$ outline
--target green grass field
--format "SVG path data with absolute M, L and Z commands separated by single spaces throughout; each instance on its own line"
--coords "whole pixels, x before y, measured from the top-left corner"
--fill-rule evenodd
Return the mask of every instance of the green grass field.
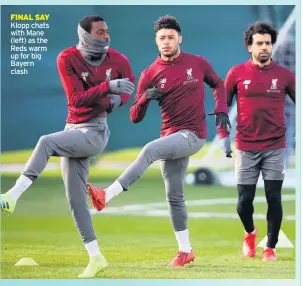
M 261 261 L 262 248 L 258 248 L 257 257 L 251 260 L 244 260 L 241 256 L 241 243 L 243 236 L 243 231 L 239 219 L 225 218 L 189 218 L 189 225 L 191 240 L 196 256 L 195 262 L 181 269 L 170 269 L 165 266 L 174 256 L 177 250 L 177 245 L 168 216 L 153 217 L 145 216 L 139 212 L 133 215 L 117 214 L 113 215 L 101 213 L 93 216 L 93 220 L 100 247 L 109 264 L 107 268 L 99 274 L 97 278 L 212 278 L 225 279 L 241 278 L 245 279 L 254 278 L 279 279 L 286 278 L 290 279 L 295 278 L 295 249 L 277 249 L 278 261 L 274 263 L 265 263 Z M 15 213 L 11 216 L 2 215 L 2 255 L 1 259 L 2 267 L 1 278 L 76 278 L 86 265 L 88 261 L 87 254 L 83 246 L 67 205 L 62 180 L 58 175 L 51 177 L 43 174 L 22 197 L 19 201 Z M 111 201 L 109 207 L 118 207 L 122 210 L 124 206 L 131 204 L 165 203 L 164 186 L 158 170 L 152 170 L 132 186 L 130 190 Z M 202 187 L 186 186 L 185 192 L 187 201 L 217 198 L 236 198 L 236 192 L 235 188 L 213 187 Z M 187 208 L 190 215 L 200 212 L 227 213 L 235 214 L 236 205 L 232 203 L 224 205 L 192 205 Z M 284 232 L 294 245 L 295 243 L 295 221 L 284 220 L 282 226 Z M 91 178 L 94 183 L 105 187 L 113 181 L 116 174 L 104 175 L 98 179 L 96 171 Z M 40 266 L 38 267 L 17 267 L 13 265 L 23 257 L 32 257 Z M 284 216 L 295 215 L 295 201 L 285 201 L 284 206 Z M 2 176 L 2 191 L 9 189 L 14 183 L 16 176 Z M 258 241 L 264 238 L 266 231 L 266 220 L 255 220 L 259 233 Z M 255 203 L 255 213 L 265 214 L 266 203 Z M 286 190 L 284 194 L 294 194 L 294 190 Z M 257 195 L 262 196 L 264 191 L 258 190 Z M 161 209 L 166 210 L 166 206 Z

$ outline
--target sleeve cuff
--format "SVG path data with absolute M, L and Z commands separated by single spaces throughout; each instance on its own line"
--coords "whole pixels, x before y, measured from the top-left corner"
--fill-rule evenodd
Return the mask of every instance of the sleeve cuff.
M 108 95 L 109 93 L 109 81 L 104 81 L 106 82 L 102 82 L 100 85 L 99 89 L 101 94 Z
M 226 104 L 226 107 L 217 107 L 214 109 L 214 113 L 217 113 L 222 112 L 226 114 L 228 114 L 228 108 Z
M 229 132 L 225 130 L 220 130 L 219 129 L 218 134 L 219 139 L 222 139 L 229 136 Z

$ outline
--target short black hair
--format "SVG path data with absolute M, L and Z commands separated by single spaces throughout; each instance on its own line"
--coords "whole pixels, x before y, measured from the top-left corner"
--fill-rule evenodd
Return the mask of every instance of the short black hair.
M 160 16 L 158 20 L 154 22 L 154 31 L 156 34 L 159 30 L 164 29 L 172 29 L 176 30 L 180 35 L 181 33 L 181 28 L 176 18 L 172 16 L 167 15 L 165 16 Z
M 273 26 L 271 23 L 263 22 L 257 22 L 247 27 L 249 28 L 245 31 L 244 36 L 245 46 L 247 47 L 253 44 L 253 35 L 258 34 L 270 34 L 271 36 L 271 40 L 272 44 L 275 44 L 277 40 L 278 32 Z
M 88 16 L 87 16 L 81 19 L 79 23 L 80 25 L 86 32 L 91 33 L 92 25 L 93 22 L 105 21 L 103 17 L 99 16 L 92 15 Z

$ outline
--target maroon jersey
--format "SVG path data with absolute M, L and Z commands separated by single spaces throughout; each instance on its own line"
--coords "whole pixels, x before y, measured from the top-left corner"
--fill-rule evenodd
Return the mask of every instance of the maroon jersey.
M 214 111 L 227 113 L 227 109 L 226 96 L 223 82 L 217 75 L 208 61 L 202 57 L 181 52 L 181 54 L 172 62 L 163 61 L 160 56 L 146 69 L 142 73 L 138 83 L 136 98 L 131 108 L 130 113 L 131 120 L 136 123 L 141 121 L 144 117 L 150 101 L 146 100 L 145 95 L 146 90 L 156 86 L 162 89 L 163 96 L 159 102 L 162 116 L 161 137 L 169 135 L 183 129 L 187 129 L 194 132 L 200 138 L 205 139 L 207 135 L 206 126 L 204 104 L 204 81 L 212 88 L 216 103 Z M 221 128 L 217 128 L 220 138 L 225 137 L 229 134 Z
M 231 68 L 227 75 L 225 82 L 225 86 L 227 95 L 227 102 L 230 107 L 232 103 L 233 96 L 236 95 L 238 115 L 237 120 L 237 128 L 235 141 L 237 149 L 247 151 L 271 150 L 285 147 L 285 133 L 284 110 L 285 99 L 287 93 L 295 103 L 295 76 L 291 71 L 273 62 L 261 68 L 250 60 L 246 62 Z
M 130 81 L 134 82 L 134 78 L 129 61 L 126 57 L 113 49 L 109 49 L 105 59 L 99 66 L 95 67 L 92 66 L 87 63 L 82 56 L 80 51 L 74 46 L 63 51 L 58 55 L 57 62 L 58 69 L 61 81 L 67 97 L 68 107 L 68 116 L 66 122 L 71 123 L 81 123 L 97 116 L 108 109 L 110 101 L 110 98 L 107 96 L 109 92 L 109 86 L 108 81 L 120 78 L 129 78 Z M 127 102 L 130 98 L 130 95 L 120 95 L 123 104 Z

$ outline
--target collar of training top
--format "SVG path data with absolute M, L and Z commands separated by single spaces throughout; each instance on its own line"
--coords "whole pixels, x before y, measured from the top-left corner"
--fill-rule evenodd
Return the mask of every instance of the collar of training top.
M 185 54 L 181 51 L 179 56 L 172 61 L 165 61 L 161 58 L 160 54 L 158 55 L 157 62 L 165 65 L 170 65 L 178 63 L 183 59 L 184 55 Z
M 248 62 L 248 66 L 249 64 L 252 68 L 253 67 L 258 70 L 270 70 L 274 68 L 276 64 L 275 63 L 271 58 L 271 60 L 270 64 L 266 65 L 262 67 L 260 67 L 260 66 L 253 63 L 252 59 L 251 58 Z

